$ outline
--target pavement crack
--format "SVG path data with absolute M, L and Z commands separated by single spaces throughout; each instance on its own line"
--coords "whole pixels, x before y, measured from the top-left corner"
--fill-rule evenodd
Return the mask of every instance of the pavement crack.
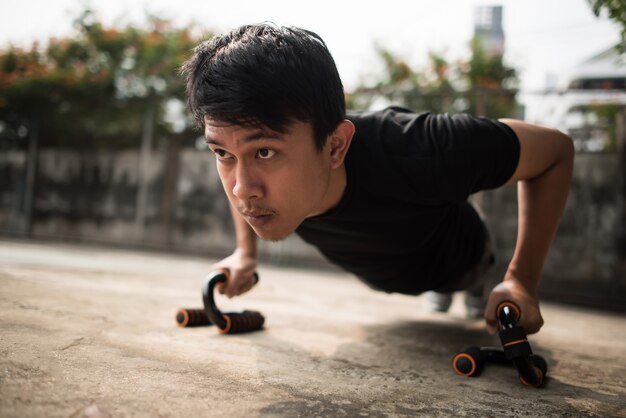
M 66 346 L 56 351 L 64 351 L 70 348 L 80 345 L 81 343 L 84 339 L 84 337 L 80 337 L 76 339 L 73 342 Z

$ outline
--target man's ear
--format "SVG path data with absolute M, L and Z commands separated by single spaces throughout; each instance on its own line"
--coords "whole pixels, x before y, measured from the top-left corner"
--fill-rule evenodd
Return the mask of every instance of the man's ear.
M 350 146 L 352 138 L 355 132 L 355 126 L 350 120 L 343 120 L 338 124 L 336 128 L 327 139 L 330 147 L 331 168 L 338 168 L 343 164 L 345 157 Z

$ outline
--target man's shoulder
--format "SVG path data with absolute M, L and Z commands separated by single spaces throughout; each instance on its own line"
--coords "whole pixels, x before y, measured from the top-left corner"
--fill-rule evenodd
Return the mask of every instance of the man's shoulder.
M 405 107 L 395 106 L 389 106 L 382 109 L 374 110 L 352 110 L 347 112 L 347 118 L 355 123 L 358 122 L 382 122 L 399 118 L 408 118 L 412 119 L 418 117 L 428 115 L 428 112 L 415 112 Z
M 424 146 L 428 145 L 428 138 L 434 130 L 430 127 L 437 116 L 429 112 L 416 112 L 400 106 L 390 106 L 383 109 L 348 113 L 347 118 L 355 124 L 356 131 L 352 142 L 359 144 L 358 146 L 371 150 L 378 156 L 381 151 L 394 155 L 405 154 L 403 149 Z M 422 141 L 425 144 L 419 145 Z
M 404 138 L 416 135 L 422 128 L 429 113 L 418 113 L 403 107 L 397 106 L 390 106 L 383 109 L 366 111 L 352 111 L 347 114 L 347 119 L 354 124 L 356 129 L 355 138 L 358 142 L 362 142 L 376 148 L 376 144 L 383 146 L 387 146 L 391 145 L 395 147 L 396 143 Z M 410 125 L 410 129 L 405 128 Z
M 393 105 L 377 110 L 371 110 L 365 111 L 351 110 L 347 112 L 347 119 L 356 124 L 389 124 L 404 125 L 411 124 L 412 127 L 445 127 L 456 126 L 463 127 L 469 124 L 475 124 L 496 123 L 496 121 L 484 117 L 480 117 L 463 112 L 457 113 L 435 113 L 428 111 L 415 111 L 401 106 Z

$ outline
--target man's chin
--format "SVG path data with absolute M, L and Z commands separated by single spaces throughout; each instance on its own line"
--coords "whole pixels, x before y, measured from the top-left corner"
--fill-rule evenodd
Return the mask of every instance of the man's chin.
M 269 241 L 276 242 L 281 241 L 285 239 L 290 235 L 291 235 L 292 231 L 287 232 L 281 231 L 273 231 L 261 230 L 253 228 L 257 236 L 261 239 L 265 241 Z

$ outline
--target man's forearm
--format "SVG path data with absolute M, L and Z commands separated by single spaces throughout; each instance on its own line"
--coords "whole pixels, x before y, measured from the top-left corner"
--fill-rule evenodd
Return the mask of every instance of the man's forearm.
M 241 251 L 247 256 L 254 258 L 257 256 L 257 237 L 254 231 L 237 210 L 230 205 L 231 212 L 236 234 L 236 244 L 237 250 Z
M 509 273 L 523 284 L 529 292 L 536 294 L 538 289 L 542 271 L 548 251 L 556 232 L 566 201 L 569 190 L 573 164 L 573 150 L 567 148 L 562 154 L 560 160 L 536 177 L 518 182 L 518 232 L 515 252 L 509 267 Z

